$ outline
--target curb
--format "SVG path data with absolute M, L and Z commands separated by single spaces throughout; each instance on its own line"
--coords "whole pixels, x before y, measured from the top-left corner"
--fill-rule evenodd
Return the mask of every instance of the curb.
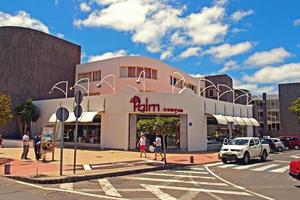
M 5 177 L 16 180 L 24 182 L 42 184 L 51 184 L 66 183 L 83 181 L 93 179 L 98 179 L 110 177 L 122 176 L 134 174 L 143 173 L 153 171 L 168 169 L 171 169 L 184 166 L 188 166 L 190 164 L 168 164 L 166 165 L 160 166 L 158 167 L 141 169 L 131 170 L 126 171 L 114 172 L 98 174 L 77 175 L 70 176 L 66 177 L 49 179 L 37 179 L 28 177 L 18 176 L 5 176 Z

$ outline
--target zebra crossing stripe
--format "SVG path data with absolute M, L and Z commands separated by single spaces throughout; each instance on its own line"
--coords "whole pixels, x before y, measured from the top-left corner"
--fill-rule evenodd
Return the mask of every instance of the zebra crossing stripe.
M 211 167 L 221 165 L 224 163 L 222 162 L 219 162 L 210 164 L 203 165 L 206 167 Z
M 166 179 L 151 178 L 139 177 L 123 177 L 121 178 L 132 180 L 150 181 L 153 182 L 160 182 L 177 183 L 183 183 L 196 184 L 201 185 L 218 186 L 229 186 L 225 183 L 221 183 L 217 182 L 219 183 L 211 182 L 205 182 L 189 181 L 180 180 Z
M 148 185 L 142 184 L 140 185 L 145 188 L 147 190 L 152 193 L 157 197 L 162 200 L 177 200 L 177 199 L 166 193 L 165 193 L 157 187 L 155 186 L 153 187 L 152 185 Z
M 88 171 L 93 169 L 91 167 L 89 164 L 84 164 L 83 166 L 84 170 Z
M 183 178 L 193 178 L 208 179 L 215 179 L 215 177 L 207 176 L 201 176 L 189 175 L 173 174 L 167 174 L 159 173 L 151 172 L 147 172 L 149 173 L 145 173 L 143 174 L 149 175 L 164 176 L 180 177 Z
M 169 189 L 177 190 L 186 191 L 203 192 L 208 193 L 225 194 L 234 195 L 253 196 L 252 194 L 245 192 L 236 191 L 226 190 L 219 190 L 211 189 L 195 188 L 179 187 L 169 186 L 161 185 L 163 186 L 153 185 L 146 185 L 142 184 L 143 187 L 148 188 L 152 188 Z M 176 199 L 173 197 L 172 197 L 172 198 Z M 162 199 L 161 197 L 160 199 Z
M 72 183 L 62 183 L 64 184 L 60 184 L 60 189 L 69 190 L 73 190 L 73 188 L 74 184 Z
M 227 168 L 232 167 L 237 165 L 235 164 L 225 164 L 221 166 L 217 166 L 220 168 Z
M 273 168 L 278 166 L 278 164 L 269 164 L 271 165 L 267 165 L 259 168 L 251 169 L 253 171 L 263 171 L 268 169 Z
M 272 170 L 269 172 L 279 173 L 283 173 L 289 169 L 289 165 L 287 166 L 286 166 Z
M 247 169 L 258 166 L 263 164 L 265 163 L 258 163 L 256 164 L 250 164 L 236 167 L 232 168 L 234 169 Z
M 190 167 L 186 169 L 188 169 L 198 171 L 204 171 L 205 169 L 204 168 Z
M 120 193 L 118 192 L 108 180 L 109 179 L 103 178 L 105 179 L 98 179 L 98 182 L 101 187 L 105 193 L 106 195 L 111 196 L 117 197 L 121 197 Z
M 201 172 L 197 171 L 183 170 L 179 170 L 181 171 L 176 171 L 174 172 L 180 173 L 184 173 L 197 174 L 210 174 L 207 172 Z

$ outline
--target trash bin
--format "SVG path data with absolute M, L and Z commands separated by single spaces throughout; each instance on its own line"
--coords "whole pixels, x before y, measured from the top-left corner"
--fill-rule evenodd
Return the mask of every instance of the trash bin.
M 192 156 L 190 156 L 190 163 L 194 163 L 194 157 Z
M 8 163 L 4 165 L 4 172 L 5 176 L 6 174 L 10 174 L 10 169 L 11 165 Z

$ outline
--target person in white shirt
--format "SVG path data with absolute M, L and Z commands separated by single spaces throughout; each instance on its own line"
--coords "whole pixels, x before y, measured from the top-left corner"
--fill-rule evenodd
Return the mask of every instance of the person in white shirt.
M 159 153 L 162 159 L 160 160 L 163 161 L 164 159 L 164 158 L 161 151 L 162 147 L 161 137 L 160 139 L 159 134 L 156 134 L 155 143 L 154 141 L 155 151 L 155 156 L 154 160 L 158 159 L 157 158 L 157 153 Z
M 146 143 L 146 138 L 143 132 L 142 131 L 140 139 L 138 143 L 138 144 L 140 151 L 140 157 L 142 157 L 142 153 L 144 153 L 146 159 L 146 147 L 145 149 Z
M 29 133 L 30 132 L 26 131 L 25 132 L 22 139 L 23 141 L 23 152 L 21 158 L 22 159 L 28 159 L 27 155 L 28 156 L 30 142 Z

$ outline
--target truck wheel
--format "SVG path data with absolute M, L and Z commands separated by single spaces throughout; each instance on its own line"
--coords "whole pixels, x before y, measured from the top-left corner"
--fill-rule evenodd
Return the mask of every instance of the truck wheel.
M 278 152 L 282 152 L 283 150 L 283 148 L 282 147 L 278 147 L 277 150 Z
M 267 152 L 264 150 L 261 156 L 261 161 L 265 162 L 267 159 Z
M 223 158 L 221 159 L 223 163 L 227 163 L 227 159 L 225 158 Z
M 249 164 L 250 160 L 250 156 L 248 152 L 247 152 L 244 154 L 243 161 L 244 164 Z
M 295 145 L 294 148 L 295 150 L 299 150 L 299 146 L 297 145 Z

